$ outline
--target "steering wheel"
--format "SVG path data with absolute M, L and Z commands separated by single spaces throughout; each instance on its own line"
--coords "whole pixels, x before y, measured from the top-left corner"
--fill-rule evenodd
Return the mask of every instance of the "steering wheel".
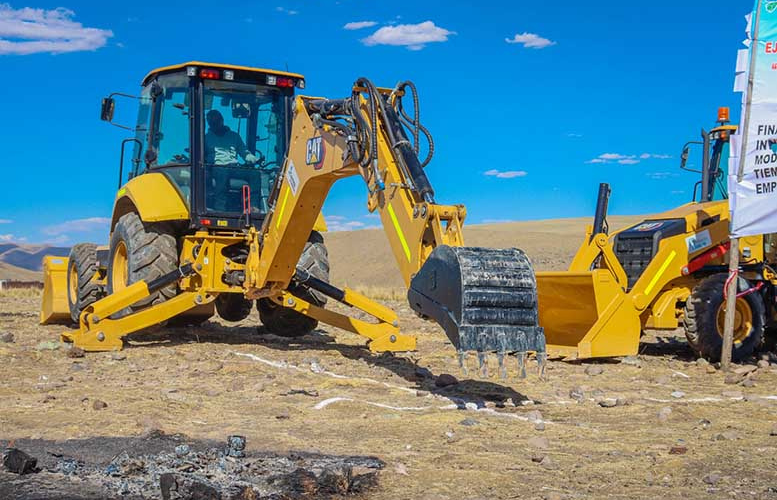
M 175 162 L 180 163 L 187 163 L 189 162 L 189 158 L 184 154 L 177 154 L 172 157 L 172 158 Z

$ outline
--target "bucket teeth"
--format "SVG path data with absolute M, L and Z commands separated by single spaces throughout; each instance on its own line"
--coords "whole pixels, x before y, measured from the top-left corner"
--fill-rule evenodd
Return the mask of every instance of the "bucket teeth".
M 488 362 L 487 353 L 482 351 L 477 352 L 478 366 L 478 373 L 481 378 L 485 379 L 489 378 Z
M 505 351 L 501 351 L 497 353 L 498 368 L 499 374 L 499 378 L 503 380 L 507 378 L 508 374 L 507 369 L 505 362 Z
M 467 352 L 465 351 L 459 350 L 457 354 L 460 371 L 463 376 L 468 376 L 467 359 Z
M 516 355 L 517 364 L 518 372 L 518 376 L 523 379 L 527 377 L 526 366 L 527 352 L 518 352 Z
M 536 355 L 538 366 L 538 377 L 542 380 L 546 380 L 547 352 L 538 352 Z

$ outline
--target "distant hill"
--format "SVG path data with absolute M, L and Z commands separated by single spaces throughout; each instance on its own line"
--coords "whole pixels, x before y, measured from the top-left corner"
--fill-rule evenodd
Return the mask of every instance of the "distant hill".
M 7 280 L 5 279 L 24 281 L 42 281 L 42 273 L 38 271 L 33 271 L 14 266 L 1 262 L 0 263 L 0 280 Z
M 525 251 L 532 261 L 536 271 L 565 270 L 582 242 L 586 226 L 592 223 L 592 217 L 469 225 L 464 227 L 465 245 L 499 248 L 516 247 Z M 329 253 L 332 283 L 337 286 L 347 286 L 355 288 L 403 288 L 404 284 L 391 251 L 388 241 L 382 229 L 361 230 L 325 233 L 324 238 Z M 645 216 L 609 216 L 608 220 L 612 229 L 618 229 L 642 221 Z
M 0 279 L 35 280 L 41 280 L 42 261 L 43 255 L 68 256 L 70 249 L 67 247 L 57 247 L 45 245 L 22 245 L 9 243 L 7 244 L 0 244 Z

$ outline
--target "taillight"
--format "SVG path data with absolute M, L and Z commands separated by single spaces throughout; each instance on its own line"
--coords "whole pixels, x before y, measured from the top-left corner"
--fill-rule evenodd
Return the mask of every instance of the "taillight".
M 214 69 L 201 69 L 200 73 L 200 77 L 204 79 L 219 79 L 220 77 L 220 72 Z

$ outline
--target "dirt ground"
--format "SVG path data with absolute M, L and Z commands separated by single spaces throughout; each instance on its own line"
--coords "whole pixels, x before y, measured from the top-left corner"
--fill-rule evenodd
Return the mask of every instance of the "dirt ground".
M 528 379 L 516 379 L 513 364 L 510 379 L 461 377 L 452 348 L 436 325 L 416 319 L 405 304 L 389 303 L 401 314 L 403 330 L 419 335 L 418 352 L 398 355 L 373 355 L 360 338 L 328 327 L 294 341 L 260 333 L 256 312 L 235 327 L 213 320 L 197 328 L 159 329 L 135 337 L 122 353 L 88 353 L 83 358 L 69 358 L 65 345 L 52 345 L 62 327 L 37 325 L 38 297 L 4 297 L 0 297 L 0 332 L 13 333 L 14 341 L 0 344 L 0 440 L 46 439 L 55 443 L 70 439 L 138 436 L 155 429 L 200 440 L 221 441 L 229 434 L 246 435 L 248 450 L 279 453 L 295 450 L 322 454 L 375 456 L 386 463 L 376 489 L 366 496 L 377 499 L 640 498 L 777 498 L 777 365 L 760 367 L 738 383 L 725 383 L 723 374 L 695 361 L 683 340 L 676 334 L 648 335 L 637 358 L 586 363 L 550 361 L 545 382 L 530 373 Z M 460 384 L 437 389 L 434 378 L 445 372 L 461 378 Z M 0 489 L 27 479 L 0 471 Z

